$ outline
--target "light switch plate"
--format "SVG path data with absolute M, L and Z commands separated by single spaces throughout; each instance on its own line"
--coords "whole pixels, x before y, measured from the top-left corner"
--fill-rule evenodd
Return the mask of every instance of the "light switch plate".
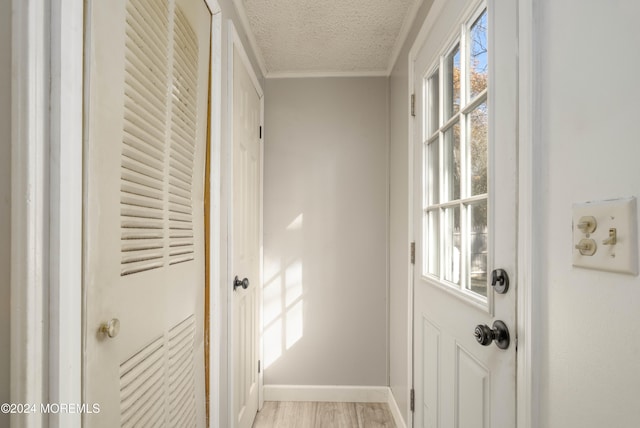
M 573 240 L 572 244 L 573 258 L 573 266 L 604 271 L 638 275 L 637 211 L 635 197 L 580 203 L 573 204 Z M 596 251 L 592 256 L 584 255 L 575 247 L 584 239 L 593 239 L 596 244 Z M 588 233 L 578 227 L 581 218 L 590 216 L 594 217 L 597 224 L 594 232 Z M 612 245 L 603 244 L 610 236 L 610 229 L 615 229 L 616 243 Z

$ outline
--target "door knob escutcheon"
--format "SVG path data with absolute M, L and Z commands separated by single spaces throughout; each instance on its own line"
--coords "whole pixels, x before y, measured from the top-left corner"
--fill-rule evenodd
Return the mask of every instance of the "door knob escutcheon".
M 119 334 L 120 328 L 120 322 L 116 317 L 107 322 L 101 324 L 99 331 L 103 334 L 110 338 L 115 338 Z
M 484 346 L 488 346 L 495 341 L 498 348 L 503 349 L 508 349 L 510 342 L 510 335 L 507 326 L 503 321 L 498 320 L 493 323 L 493 329 L 486 325 L 477 325 L 474 331 L 474 335 L 479 344 Z

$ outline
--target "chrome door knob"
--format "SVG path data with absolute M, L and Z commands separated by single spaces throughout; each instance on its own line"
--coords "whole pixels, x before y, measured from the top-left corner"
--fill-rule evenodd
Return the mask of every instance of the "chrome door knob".
M 115 338 L 119 334 L 120 328 L 120 321 L 116 318 L 102 324 L 101 325 L 99 331 L 103 334 L 110 338 Z
M 493 323 L 493 329 L 486 325 L 477 325 L 474 331 L 474 335 L 479 344 L 484 346 L 488 346 L 495 341 L 498 348 L 503 349 L 508 349 L 510 342 L 510 337 L 508 329 L 505 323 L 499 320 L 498 320 Z

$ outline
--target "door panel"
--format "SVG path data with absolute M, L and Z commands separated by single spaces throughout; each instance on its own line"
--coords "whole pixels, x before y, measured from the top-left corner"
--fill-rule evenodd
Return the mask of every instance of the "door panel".
M 416 118 L 414 124 L 414 227 L 416 238 L 416 263 L 414 273 L 414 380 L 416 399 L 415 425 L 420 427 L 511 428 L 515 427 L 516 359 L 515 333 L 516 275 L 516 200 L 517 191 L 516 158 L 516 73 L 517 17 L 514 2 L 451 0 L 439 11 L 431 32 L 417 54 L 414 65 L 416 104 Z M 510 346 L 504 351 L 493 344 L 482 347 L 473 335 L 476 325 L 492 325 L 495 320 L 503 320 L 512 334 Z M 491 285 L 491 270 L 503 268 L 511 278 L 507 294 L 497 294 Z M 488 19 L 481 19 L 485 6 Z M 481 26 L 486 35 L 477 35 Z
M 235 426 L 239 428 L 251 427 L 258 409 L 258 344 L 260 272 L 260 166 L 260 97 L 240 56 L 234 46 L 233 68 L 233 272 L 241 280 L 246 278 L 250 281 L 248 288 L 236 287 L 233 292 L 234 360 L 234 404 Z
M 203 0 L 94 0 L 88 4 L 88 56 L 85 175 L 85 331 L 84 390 L 85 402 L 101 404 L 101 413 L 85 416 L 85 424 L 98 427 L 155 425 L 172 426 L 204 426 L 205 412 L 204 377 L 204 173 L 211 16 Z M 119 320 L 120 330 L 103 331 L 100 326 L 111 320 Z
M 473 428 L 489 428 L 490 400 L 489 382 L 490 376 L 490 371 L 478 360 L 472 355 L 472 351 L 467 351 L 461 346 L 457 344 L 456 349 L 455 385 L 456 389 L 455 399 L 456 419 L 458 422 L 459 426 Z
M 439 391 L 440 349 L 440 330 L 430 321 L 423 317 L 421 334 L 422 338 L 422 361 L 420 366 L 423 370 L 423 376 L 420 384 L 424 397 L 422 408 L 424 418 L 424 422 L 423 426 L 430 427 L 437 427 L 439 418 Z

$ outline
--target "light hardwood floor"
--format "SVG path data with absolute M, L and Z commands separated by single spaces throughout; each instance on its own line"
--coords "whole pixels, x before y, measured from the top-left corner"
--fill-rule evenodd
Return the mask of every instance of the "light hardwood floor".
M 396 427 L 391 413 L 386 403 L 346 403 L 324 402 L 265 402 L 262 410 L 257 415 L 252 428 L 392 428 Z

